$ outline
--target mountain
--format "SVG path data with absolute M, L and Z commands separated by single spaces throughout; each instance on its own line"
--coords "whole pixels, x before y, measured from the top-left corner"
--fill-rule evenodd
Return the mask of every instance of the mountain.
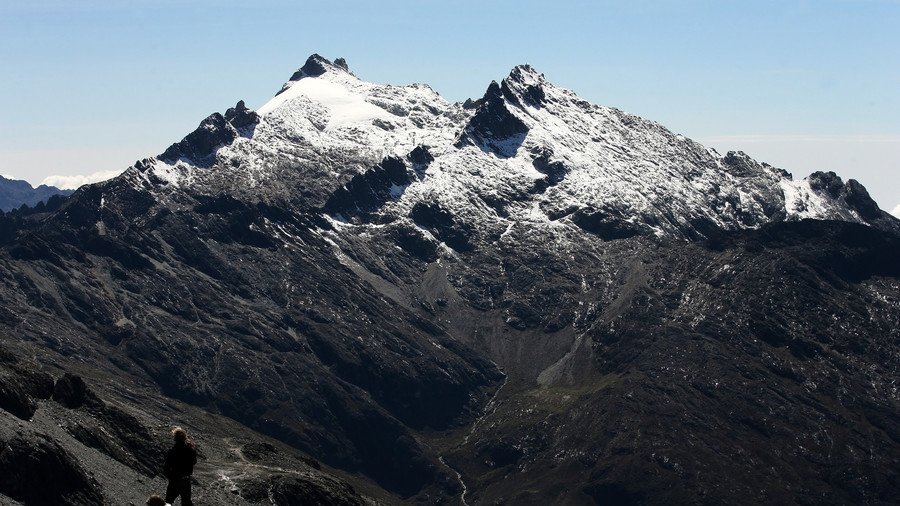
M 450 104 L 426 85 L 391 86 L 368 83 L 354 76 L 345 62 L 312 55 L 269 102 L 254 112 L 243 103 L 204 119 L 197 129 L 156 157 L 143 159 L 114 180 L 83 187 L 49 213 L 0 217 L 0 351 L 0 442 L 0 494 L 25 503 L 139 502 L 164 484 L 156 474 L 168 426 L 183 423 L 200 443 L 197 498 L 213 504 L 438 504 L 889 503 L 900 494 L 900 403 L 894 387 L 900 354 L 900 221 L 879 209 L 860 183 L 820 171 L 800 180 L 738 152 L 721 155 L 650 121 L 584 101 L 527 66 L 519 66 L 477 100 Z M 40 488 L 27 477 L 50 472 L 67 478 Z M 18 466 L 31 451 L 30 469 Z
M 56 195 L 67 196 L 74 192 L 71 190 L 61 190 L 53 186 L 41 185 L 35 188 L 30 185 L 27 181 L 12 179 L 0 176 L 0 211 L 7 212 L 11 210 L 17 209 L 23 205 L 33 207 L 39 203 L 46 203 L 49 198 Z

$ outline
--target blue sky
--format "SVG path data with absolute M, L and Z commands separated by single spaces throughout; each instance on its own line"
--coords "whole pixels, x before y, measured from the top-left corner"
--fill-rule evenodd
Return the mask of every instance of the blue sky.
M 531 63 L 556 84 L 573 89 L 588 100 L 645 116 L 720 150 L 740 149 L 801 176 L 820 169 L 859 179 L 887 211 L 900 203 L 900 0 L 616 1 L 316 1 L 34 0 L 0 0 L 0 98 L 0 171 L 37 183 L 52 174 L 70 175 L 122 169 L 136 159 L 158 153 L 192 129 L 209 113 L 226 109 L 240 99 L 257 108 L 270 97 L 310 53 L 345 57 L 356 74 L 369 81 L 397 83 L 426 82 L 452 101 L 481 95 L 491 79 L 500 79 L 517 63 Z

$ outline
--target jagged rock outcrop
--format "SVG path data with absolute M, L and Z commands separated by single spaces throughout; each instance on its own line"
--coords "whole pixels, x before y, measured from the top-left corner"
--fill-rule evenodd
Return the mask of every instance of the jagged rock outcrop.
M 872 200 L 867 191 L 858 181 L 851 179 L 845 185 L 841 178 L 833 172 L 815 172 L 809 176 L 810 188 L 818 193 L 827 195 L 835 200 L 844 202 L 851 212 L 855 212 L 863 218 L 871 220 L 880 218 L 882 213 L 877 204 Z
M 455 145 L 457 147 L 472 145 L 504 157 L 513 157 L 528 131 L 528 126 L 508 109 L 506 103 L 506 98 L 513 95 L 494 81 L 492 82 L 482 98 L 474 114 L 465 127 L 462 135 Z
M 335 66 L 334 64 L 325 58 L 317 54 L 314 54 L 309 57 L 301 68 L 291 76 L 290 81 L 294 81 L 299 80 L 305 77 L 317 77 L 323 75 L 327 70 L 327 69 Z
M 56 381 L 53 390 L 53 400 L 70 409 L 80 408 L 86 404 L 95 405 L 99 403 L 99 401 L 80 376 L 73 375 L 68 373 Z
M 216 150 L 221 147 L 231 144 L 237 137 L 252 135 L 253 126 L 259 121 L 258 113 L 248 110 L 243 101 L 239 101 L 236 106 L 227 110 L 224 116 L 219 113 L 214 113 L 201 122 L 197 129 L 190 133 L 181 141 L 171 146 L 157 158 L 161 160 L 170 162 L 187 161 L 199 167 L 209 167 L 213 162 Z
M 323 210 L 327 213 L 333 215 L 339 214 L 346 217 L 353 217 L 359 215 L 367 215 L 379 209 L 388 201 L 401 195 L 405 187 L 412 182 L 405 163 L 400 158 L 387 158 L 378 165 L 363 173 L 356 175 L 345 185 L 334 192 L 326 202 Z M 420 159 L 425 159 L 426 152 L 416 155 Z

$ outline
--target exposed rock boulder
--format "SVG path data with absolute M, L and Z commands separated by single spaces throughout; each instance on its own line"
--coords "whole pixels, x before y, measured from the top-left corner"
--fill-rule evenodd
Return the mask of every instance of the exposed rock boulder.
M 37 400 L 44 399 L 49 399 L 53 392 L 53 378 L 48 373 L 33 369 L 33 365 L 21 362 L 12 354 L 0 350 L 0 408 L 23 420 L 30 420 L 37 408 Z
M 0 493 L 26 504 L 72 506 L 93 506 L 104 503 L 102 494 L 97 483 L 87 475 L 71 454 L 65 450 L 56 442 L 42 435 L 32 434 L 18 436 L 5 443 L 0 451 Z M 48 486 L 48 480 L 52 481 L 52 486 Z
M 80 376 L 65 373 L 63 377 L 56 381 L 53 392 L 53 400 L 66 407 L 72 409 L 76 409 L 88 404 L 97 406 L 100 402 L 99 400 Z
M 21 419 L 28 420 L 33 416 L 37 408 L 36 403 L 18 385 L 8 380 L 8 378 L 2 378 L 3 383 L 0 383 L 0 408 Z

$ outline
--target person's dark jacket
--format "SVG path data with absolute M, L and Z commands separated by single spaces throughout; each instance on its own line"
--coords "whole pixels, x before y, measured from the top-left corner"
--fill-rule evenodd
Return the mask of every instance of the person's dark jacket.
M 167 455 L 164 467 L 164 474 L 168 479 L 173 480 L 191 476 L 193 471 L 193 467 L 197 461 L 197 454 L 195 449 L 190 445 L 181 442 L 177 442 L 169 451 Z

